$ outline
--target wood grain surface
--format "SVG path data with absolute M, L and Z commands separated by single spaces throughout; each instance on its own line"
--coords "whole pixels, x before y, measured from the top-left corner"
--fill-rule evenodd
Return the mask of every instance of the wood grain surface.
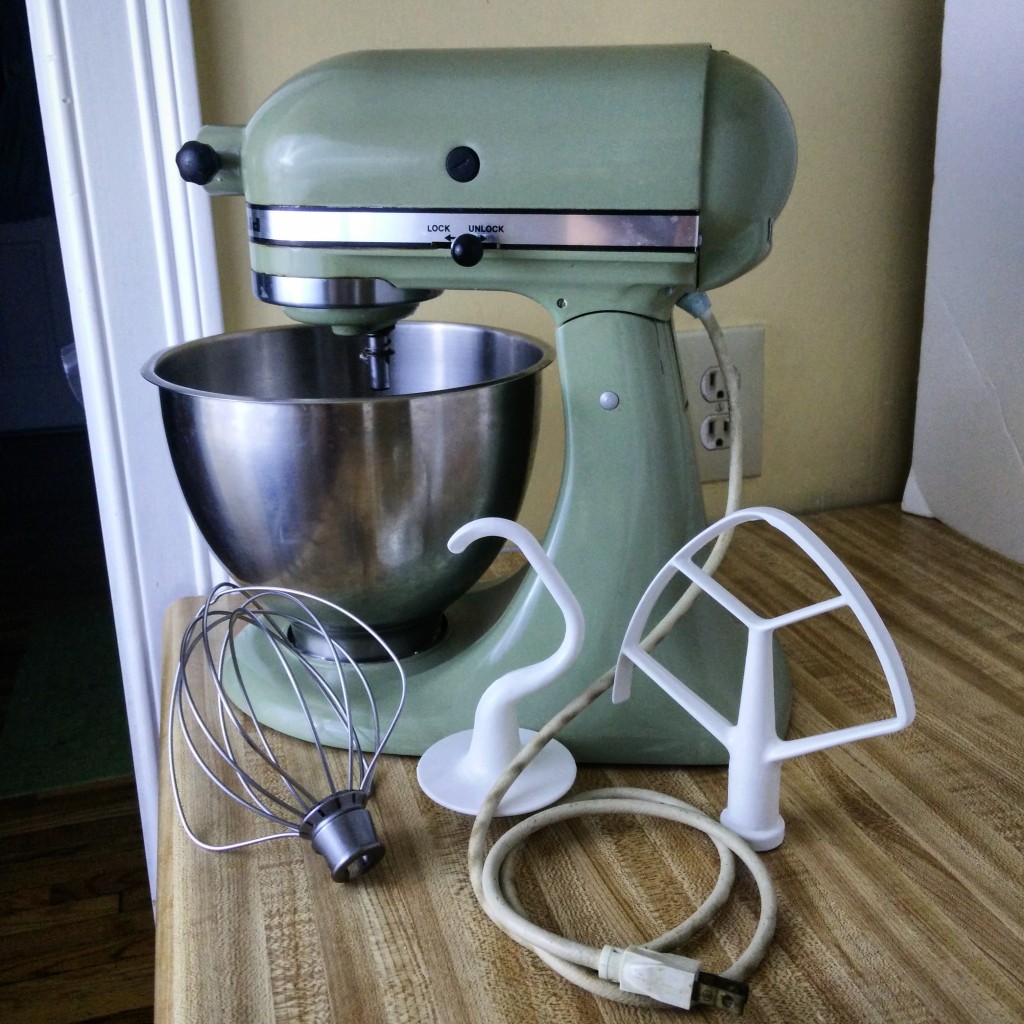
M 787 762 L 783 770 L 782 809 L 788 830 L 782 847 L 765 855 L 780 897 L 780 920 L 772 950 L 753 978 L 745 1018 L 751 1022 L 1023 1021 L 1024 880 L 1024 568 L 980 548 L 937 523 L 905 516 L 891 506 L 822 514 L 806 520 L 861 580 L 906 660 L 919 715 L 908 731 Z M 659 1021 L 678 1013 L 613 1005 L 576 990 L 497 930 L 477 907 L 468 882 L 465 855 L 471 821 L 432 804 L 416 787 L 415 759 L 391 757 L 383 762 L 371 808 L 388 856 L 356 885 L 331 883 L 323 861 L 301 840 L 284 840 L 233 853 L 207 854 L 189 843 L 177 822 L 164 775 L 160 827 L 156 1018 L 159 1022 L 394 1022 Z M 679 826 L 643 819 L 589 818 L 546 830 L 531 840 L 517 875 L 525 905 L 540 922 L 591 945 L 640 943 L 687 916 L 712 886 L 718 864 L 711 843 Z M 886 689 L 866 642 L 841 614 L 803 624 L 780 634 L 794 683 L 793 737 L 887 715 Z M 780 534 L 755 526 L 740 530 L 722 575 L 732 588 L 765 611 L 795 607 L 824 591 L 821 576 Z M 661 789 L 717 814 L 726 800 L 723 768 L 582 767 L 574 790 L 614 784 Z M 711 971 L 722 970 L 749 940 L 757 915 L 755 887 L 741 876 L 728 911 L 685 952 Z M 253 835 L 259 822 L 226 802 L 186 767 L 185 796 L 200 827 L 227 840 Z M 168 614 L 166 677 L 172 674 L 180 636 L 195 603 L 178 602 Z M 311 755 L 307 745 L 287 740 L 300 760 Z
M 46 793 L 0 800 L 0 1020 L 5 1024 L 82 1024 L 101 1021 L 113 1024 L 142 1024 L 153 1021 L 154 923 L 134 778 L 128 778 Z

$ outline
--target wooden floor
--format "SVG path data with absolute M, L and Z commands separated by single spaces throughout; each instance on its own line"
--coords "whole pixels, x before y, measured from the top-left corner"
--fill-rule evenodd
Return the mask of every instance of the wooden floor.
M 139 1024 L 153 1020 L 154 924 L 133 778 L 60 792 L 0 800 L 0 1023 L 7 1024 Z M 33 620 L 60 602 L 84 608 L 109 599 L 85 433 L 0 435 L 0 576 L 6 583 L 0 590 L 0 729 L 3 723 L 17 669 Z
M 154 925 L 134 783 L 129 779 L 41 796 L 11 798 L 0 802 L 0 1019 L 5 1024 L 140 1024 L 153 1021 Z

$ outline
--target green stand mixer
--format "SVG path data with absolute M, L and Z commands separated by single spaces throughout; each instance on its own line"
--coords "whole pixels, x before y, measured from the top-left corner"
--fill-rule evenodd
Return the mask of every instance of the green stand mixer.
M 561 620 L 539 580 L 525 572 L 491 585 L 476 583 L 497 550 L 481 542 L 456 557 L 445 546 L 454 529 L 485 514 L 514 518 L 526 486 L 536 429 L 540 373 L 552 356 L 541 342 L 493 329 L 406 320 L 419 304 L 450 288 L 517 292 L 538 302 L 553 316 L 566 426 L 565 463 L 559 498 L 542 546 L 583 606 L 587 641 L 570 674 L 521 706 L 523 724 L 535 729 L 616 662 L 626 627 L 644 589 L 670 556 L 706 525 L 677 362 L 671 314 L 681 296 L 732 280 L 764 259 L 795 170 L 795 134 L 785 103 L 763 75 L 735 57 L 702 45 L 356 53 L 318 64 L 280 87 L 244 127 L 208 126 L 177 155 L 182 176 L 214 194 L 246 196 L 254 292 L 284 309 L 301 326 L 203 339 L 160 353 L 143 372 L 159 387 L 170 449 L 191 512 L 216 555 L 239 582 L 319 592 L 368 621 L 397 651 L 410 680 L 406 707 L 387 747 L 391 753 L 420 754 L 437 739 L 470 726 L 478 696 L 502 673 L 545 657 L 559 645 Z M 724 747 L 648 680 L 638 678 L 628 706 L 599 700 L 570 724 L 560 737 L 580 761 L 696 764 L 726 761 Z M 746 635 L 716 604 L 699 602 L 659 646 L 659 660 L 727 718 L 736 715 Z M 244 633 L 237 642 L 260 722 L 305 737 L 308 723 L 292 713 L 281 668 L 245 650 Z M 789 714 L 784 671 L 778 671 L 780 717 Z M 392 697 L 383 680 L 374 694 L 385 717 Z

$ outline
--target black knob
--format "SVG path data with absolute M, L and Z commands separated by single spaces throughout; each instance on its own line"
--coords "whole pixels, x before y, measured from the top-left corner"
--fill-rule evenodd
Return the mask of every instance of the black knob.
M 471 148 L 467 146 L 457 146 L 446 155 L 446 171 L 453 180 L 464 183 L 471 181 L 478 175 L 481 165 L 479 155 Z
M 205 186 L 220 170 L 222 165 L 220 157 L 216 150 L 209 145 L 198 141 L 189 141 L 183 145 L 176 155 L 175 161 L 181 177 L 188 182 Z
M 464 267 L 471 267 L 477 265 L 483 257 L 484 251 L 483 240 L 475 234 L 467 233 L 459 236 L 451 243 L 451 256 L 456 263 Z

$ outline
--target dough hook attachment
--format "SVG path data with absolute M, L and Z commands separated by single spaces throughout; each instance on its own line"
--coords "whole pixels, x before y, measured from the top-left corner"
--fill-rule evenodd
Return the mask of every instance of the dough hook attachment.
M 446 737 L 429 747 L 420 759 L 417 772 L 420 787 L 435 802 L 461 813 L 476 814 L 494 783 L 535 732 L 518 728 L 517 706 L 523 698 L 551 684 L 571 666 L 583 646 L 584 620 L 578 601 L 534 536 L 518 523 L 490 516 L 460 527 L 447 544 L 452 553 L 461 553 L 471 542 L 496 535 L 516 544 L 559 607 L 565 621 L 565 635 L 558 649 L 543 661 L 507 672 L 489 686 L 477 705 L 473 728 Z M 523 771 L 498 805 L 496 816 L 521 815 L 552 804 L 567 792 L 575 779 L 576 765 L 573 756 L 564 745 L 552 739 Z
M 721 823 L 746 839 L 755 850 L 770 850 L 781 844 L 786 826 L 779 812 L 781 761 L 858 740 L 899 731 L 911 723 L 916 709 L 905 669 L 890 635 L 866 594 L 837 556 L 802 523 L 784 511 L 767 508 L 748 508 L 724 517 L 689 541 L 654 578 L 632 617 L 620 651 L 612 693 L 614 704 L 628 700 L 634 666 L 642 670 L 726 747 L 729 753 L 728 803 L 721 815 Z M 885 675 L 894 704 L 894 717 L 786 741 L 776 734 L 772 643 L 776 629 L 845 607 L 853 612 L 871 643 Z M 646 624 L 657 602 L 676 572 L 682 573 L 748 628 L 748 640 L 737 722 L 732 723 L 640 647 Z M 719 535 L 745 522 L 762 520 L 792 539 L 824 573 L 837 590 L 836 596 L 775 617 L 761 617 L 693 562 L 696 555 Z

